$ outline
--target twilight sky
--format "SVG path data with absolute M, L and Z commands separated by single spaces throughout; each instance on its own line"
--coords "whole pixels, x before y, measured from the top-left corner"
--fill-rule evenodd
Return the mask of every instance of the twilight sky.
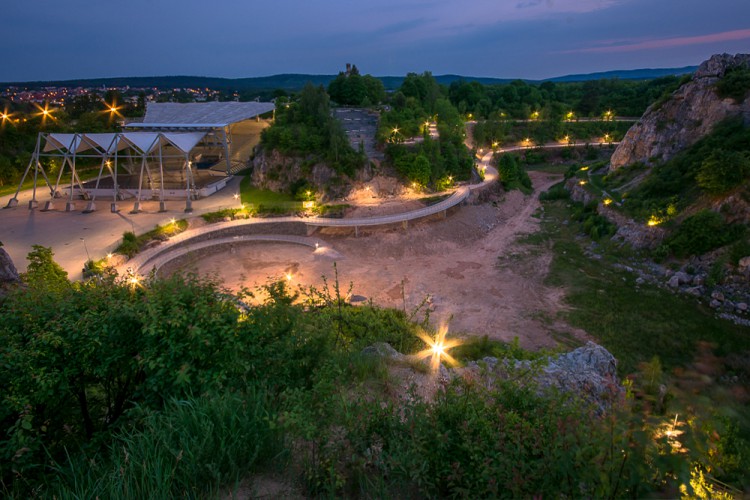
M 127 0 L 2 0 L 0 15 L 0 81 L 17 81 L 126 76 L 184 75 L 236 77 L 266 76 L 281 73 L 336 74 L 348 61 L 356 64 L 364 74 L 400 76 L 410 72 L 538 79 L 569 74 L 612 70 L 696 65 L 714 53 L 750 52 L 750 0 L 377 0 L 278 0 L 267 2 L 248 0 Z

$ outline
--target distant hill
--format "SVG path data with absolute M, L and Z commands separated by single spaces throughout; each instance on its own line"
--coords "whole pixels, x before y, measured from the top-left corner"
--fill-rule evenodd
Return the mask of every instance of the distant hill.
M 699 66 L 687 66 L 680 68 L 644 69 L 626 70 L 618 70 L 586 74 L 577 74 L 551 78 L 544 80 L 555 82 L 570 82 L 585 81 L 603 79 L 621 79 L 644 80 L 653 79 L 665 76 L 670 76 L 674 75 L 678 76 L 695 72 Z
M 212 77 L 186 76 L 124 77 L 86 79 L 0 83 L 0 87 L 14 86 L 33 89 L 51 86 L 84 87 L 122 87 L 171 89 L 172 88 L 206 88 L 223 91 L 265 91 L 279 89 L 291 91 L 300 89 L 309 82 L 314 84 L 327 86 L 337 75 L 280 74 L 270 76 L 233 79 Z M 543 81 L 562 82 L 584 81 L 609 78 L 630 79 L 651 79 L 669 75 L 680 75 L 695 72 L 696 66 L 679 68 L 623 70 L 586 74 L 570 75 L 541 80 L 524 80 L 530 83 L 539 83 Z M 464 76 L 450 74 L 446 75 L 434 75 L 439 84 L 448 85 L 455 81 L 474 81 L 487 85 L 507 83 L 516 79 Z M 404 76 L 384 76 L 380 77 L 386 89 L 397 89 L 404 80 Z

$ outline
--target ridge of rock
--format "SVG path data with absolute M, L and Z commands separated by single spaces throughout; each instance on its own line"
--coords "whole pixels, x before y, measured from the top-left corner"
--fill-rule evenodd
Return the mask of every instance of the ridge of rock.
M 611 170 L 639 162 L 649 165 L 669 160 L 679 152 L 692 145 L 711 132 L 716 124 L 728 118 L 742 116 L 746 124 L 750 122 L 750 94 L 739 104 L 731 98 L 720 98 L 715 89 L 716 83 L 731 69 L 742 66 L 750 66 L 750 54 L 718 54 L 703 62 L 693 75 L 692 79 L 678 88 L 667 101 L 658 101 L 649 107 L 639 121 L 630 128 L 611 157 Z

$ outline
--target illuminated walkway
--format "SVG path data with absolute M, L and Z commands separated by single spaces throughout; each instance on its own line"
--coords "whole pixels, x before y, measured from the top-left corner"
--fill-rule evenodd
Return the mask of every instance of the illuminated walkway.
M 294 235 L 264 234 L 220 236 L 213 239 L 212 235 L 240 231 L 242 227 L 252 226 L 256 229 L 262 230 L 262 225 L 274 227 L 279 224 L 295 224 L 305 226 L 305 231 L 320 227 L 353 227 L 356 235 L 359 227 L 367 227 L 400 223 L 406 225 L 410 221 L 434 215 L 445 214 L 447 210 L 465 201 L 472 191 L 485 187 L 497 180 L 498 175 L 496 169 L 488 165 L 492 157 L 491 152 L 482 157 L 481 168 L 485 169 L 485 179 L 480 183 L 459 187 L 447 198 L 433 205 L 404 213 L 364 218 L 344 218 L 338 219 L 319 217 L 285 217 L 240 219 L 212 224 L 180 233 L 162 244 L 144 251 L 117 268 L 120 275 L 128 271 L 138 274 L 145 274 L 164 265 L 170 261 L 194 251 L 198 251 L 212 246 L 259 241 L 277 242 L 299 244 L 317 248 L 329 248 L 322 240 Z

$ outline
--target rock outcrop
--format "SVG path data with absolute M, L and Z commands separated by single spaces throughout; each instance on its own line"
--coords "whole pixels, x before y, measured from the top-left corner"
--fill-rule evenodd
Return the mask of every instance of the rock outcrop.
M 21 282 L 18 272 L 8 253 L 4 249 L 0 247 L 0 296 L 2 296 L 7 288 L 17 285 Z
M 613 154 L 611 160 L 611 168 L 615 169 L 639 162 L 649 165 L 668 160 L 682 150 L 692 145 L 710 132 L 716 124 L 730 117 L 743 116 L 746 123 L 750 123 L 750 96 L 740 104 L 729 98 L 722 99 L 718 96 L 715 89 L 716 84 L 729 69 L 750 64 L 750 54 L 723 55 L 713 55 L 709 60 L 702 63 L 690 81 L 678 88 L 667 101 L 655 103 L 648 108 L 641 119 L 629 130 Z
M 325 199 L 342 198 L 346 197 L 352 186 L 352 181 L 344 175 L 339 174 L 332 168 L 324 163 L 316 163 L 310 159 L 284 156 L 276 150 L 268 151 L 260 150 L 252 162 L 252 182 L 254 186 L 279 192 L 288 191 L 292 184 L 302 179 L 306 180 L 315 186 L 318 192 L 324 194 Z M 370 181 L 373 177 L 371 164 L 367 162 L 357 173 L 355 180 L 361 182 Z
M 481 363 L 470 362 L 464 370 L 464 374 L 470 373 L 472 378 L 482 378 L 491 385 L 491 379 L 498 377 L 503 378 L 508 375 L 508 368 L 515 373 L 526 370 L 542 392 L 553 390 L 575 394 L 592 403 L 600 413 L 606 413 L 615 401 L 619 401 L 624 392 L 616 376 L 617 360 L 604 347 L 589 341 L 584 346 L 567 353 L 548 359 L 546 363 L 538 367 L 527 361 L 511 362 L 494 358 L 484 358 Z

